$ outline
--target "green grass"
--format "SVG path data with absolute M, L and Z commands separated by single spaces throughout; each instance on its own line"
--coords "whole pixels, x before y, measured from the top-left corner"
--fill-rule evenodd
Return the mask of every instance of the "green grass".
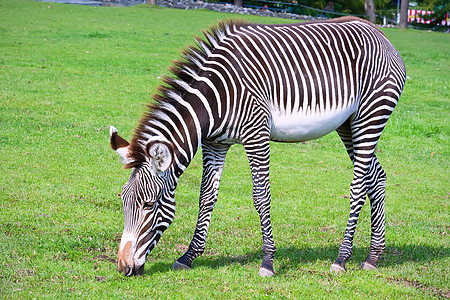
M 387 216 L 386 235 L 387 249 L 379 264 L 379 272 L 363 272 L 357 268 L 368 252 L 370 237 L 370 218 L 368 204 L 364 207 L 357 230 L 354 253 L 346 274 L 334 277 L 328 270 L 336 256 L 347 220 L 349 187 L 352 176 L 351 164 L 336 133 L 306 144 L 272 144 L 271 173 L 274 238 L 278 248 L 275 264 L 276 277 L 260 278 L 257 273 L 262 257 L 259 221 L 251 200 L 251 180 L 247 161 L 241 146 L 234 146 L 228 154 L 218 201 L 213 216 L 205 254 L 196 260 L 190 272 L 171 272 L 171 265 L 184 251 L 192 236 L 198 210 L 197 206 L 201 172 L 201 159 L 199 154 L 181 178 L 177 191 L 177 209 L 176 218 L 148 259 L 143 277 L 126 278 L 115 270 L 115 258 L 123 223 L 120 200 L 117 196 L 130 171 L 121 169 L 119 158 L 109 147 L 108 126 L 113 124 L 128 139 L 146 105 L 171 61 L 178 58 L 180 50 L 194 41 L 192 37 L 219 20 L 237 16 L 206 11 L 186 11 L 144 6 L 128 7 L 89 7 L 27 1 L 1 0 L 0 8 L 0 298 L 194 298 L 289 298 L 424 299 L 449 297 L 449 163 L 450 35 L 410 30 L 382 29 L 401 53 L 406 64 L 408 77 L 404 93 L 380 141 L 377 154 L 388 175 L 386 210 Z M 279 19 L 238 16 L 252 21 L 268 23 L 289 22 Z

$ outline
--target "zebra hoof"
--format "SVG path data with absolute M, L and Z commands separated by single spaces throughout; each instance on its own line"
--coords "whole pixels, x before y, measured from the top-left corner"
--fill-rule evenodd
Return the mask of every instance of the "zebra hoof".
M 176 271 L 183 270 L 189 270 L 192 268 L 184 264 L 180 263 L 177 261 L 173 264 L 172 269 L 172 270 Z
M 345 273 L 345 268 L 340 265 L 336 263 L 333 263 L 330 268 L 330 272 L 337 274 L 340 274 Z
M 259 276 L 264 277 L 272 277 L 274 276 L 274 272 L 269 270 L 265 268 L 260 268 L 259 272 Z
M 379 269 L 375 268 L 377 267 L 365 261 L 361 264 L 360 269 L 363 270 L 373 270 L 377 271 Z

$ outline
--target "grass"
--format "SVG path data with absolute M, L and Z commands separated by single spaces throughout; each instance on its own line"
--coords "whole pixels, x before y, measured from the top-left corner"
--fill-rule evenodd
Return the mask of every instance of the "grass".
M 108 125 L 115 125 L 125 137 L 129 138 L 147 102 L 170 64 L 202 29 L 234 15 L 205 11 L 186 11 L 144 6 L 128 7 L 87 7 L 19 0 L 2 0 L 0 4 L 0 193 L 0 294 L 1 298 L 223 298 L 299 298 L 414 299 L 449 298 L 449 163 L 450 35 L 410 30 L 382 29 L 401 53 L 406 64 L 408 77 L 404 93 L 380 141 L 377 154 L 388 175 L 386 210 L 387 214 L 387 250 L 379 264 L 379 272 L 359 272 L 358 266 L 368 252 L 370 237 L 370 218 L 368 204 L 364 207 L 357 230 L 354 253 L 346 274 L 336 277 L 327 271 L 336 256 L 347 220 L 349 187 L 352 176 L 351 164 L 336 133 L 306 144 L 272 144 L 271 173 L 274 238 L 278 248 L 275 264 L 276 277 L 260 278 L 257 273 L 261 260 L 261 237 L 258 217 L 252 205 L 249 168 L 242 147 L 234 145 L 228 154 L 218 201 L 212 220 L 205 254 L 196 260 L 191 272 L 171 272 L 171 265 L 185 250 L 192 236 L 198 210 L 197 206 L 201 172 L 201 159 L 199 154 L 181 178 L 177 191 L 177 211 L 175 220 L 149 257 L 143 277 L 127 278 L 115 271 L 115 258 L 123 223 L 120 200 L 117 196 L 130 171 L 122 170 L 118 156 L 109 148 Z M 278 19 L 238 16 L 255 22 L 280 23 L 289 21 Z

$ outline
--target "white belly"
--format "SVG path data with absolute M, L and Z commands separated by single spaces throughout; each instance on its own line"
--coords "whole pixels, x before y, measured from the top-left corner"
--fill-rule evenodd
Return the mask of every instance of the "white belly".
M 300 142 L 319 138 L 335 130 L 347 120 L 356 110 L 356 106 L 351 106 L 338 110 L 321 112 L 301 111 L 294 113 L 288 113 L 273 109 L 272 111 L 271 140 L 283 142 Z

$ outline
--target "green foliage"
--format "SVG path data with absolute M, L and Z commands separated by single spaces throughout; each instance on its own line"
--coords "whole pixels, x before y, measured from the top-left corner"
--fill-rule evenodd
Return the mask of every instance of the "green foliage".
M 359 15 L 365 15 L 364 4 L 364 0 L 334 0 L 333 3 L 335 12 L 350 14 Z M 298 1 L 299 4 L 318 9 L 324 9 L 330 1 L 326 0 L 319 1 L 313 0 L 304 0 L 302 1 Z M 302 14 L 308 14 L 312 15 L 323 14 L 323 13 L 312 10 L 305 9 L 303 8 Z
M 425 19 L 432 19 L 433 21 L 432 26 L 436 26 L 436 24 L 440 24 L 443 20 L 446 20 L 447 14 L 450 13 L 450 1 L 446 0 L 425 0 L 423 1 L 419 1 L 421 7 L 425 10 L 429 10 L 433 11 L 433 14 L 424 16 Z M 447 26 L 443 28 L 445 30 L 449 27 Z
M 365 15 L 364 2 L 364 0 L 348 0 L 350 1 L 342 0 L 336 0 L 335 3 L 336 11 L 348 14 L 361 15 Z
M 185 299 L 283 298 L 292 299 L 424 299 L 448 297 L 449 243 L 449 129 L 450 69 L 449 36 L 445 34 L 392 29 L 383 30 L 404 58 L 409 77 L 402 97 L 380 141 L 377 154 L 387 173 L 387 248 L 377 272 L 362 272 L 357 268 L 368 252 L 370 236 L 370 217 L 368 203 L 364 208 L 357 230 L 354 253 L 346 274 L 334 277 L 328 270 L 337 253 L 348 215 L 348 197 L 353 168 L 336 133 L 305 144 L 271 144 L 272 216 L 275 241 L 278 248 L 275 263 L 276 277 L 260 278 L 257 274 L 261 259 L 261 235 L 258 217 L 253 207 L 249 168 L 242 146 L 233 146 L 228 154 L 218 201 L 213 216 L 205 254 L 195 261 L 191 272 L 171 272 L 171 264 L 183 253 L 192 236 L 198 211 L 198 194 L 202 170 L 200 154 L 196 157 L 182 177 L 176 192 L 177 210 L 174 222 L 150 256 L 143 277 L 127 278 L 115 271 L 115 258 L 123 223 L 121 202 L 117 195 L 128 178 L 130 170 L 122 170 L 118 156 L 109 148 L 108 125 L 114 125 L 128 139 L 162 75 L 168 75 L 167 68 L 185 46 L 194 42 L 192 37 L 219 20 L 238 16 L 206 11 L 174 10 L 144 5 L 132 7 L 94 7 L 66 5 L 25 0 L 2 0 L 0 4 L 0 206 L 0 295 L 6 299 L 43 298 L 134 299 Z M 288 20 L 239 16 L 255 22 L 282 23 Z
M 449 13 L 450 9 L 450 2 L 447 0 L 419 0 L 417 1 L 418 7 L 418 9 L 435 11 L 438 10 L 443 10 Z

